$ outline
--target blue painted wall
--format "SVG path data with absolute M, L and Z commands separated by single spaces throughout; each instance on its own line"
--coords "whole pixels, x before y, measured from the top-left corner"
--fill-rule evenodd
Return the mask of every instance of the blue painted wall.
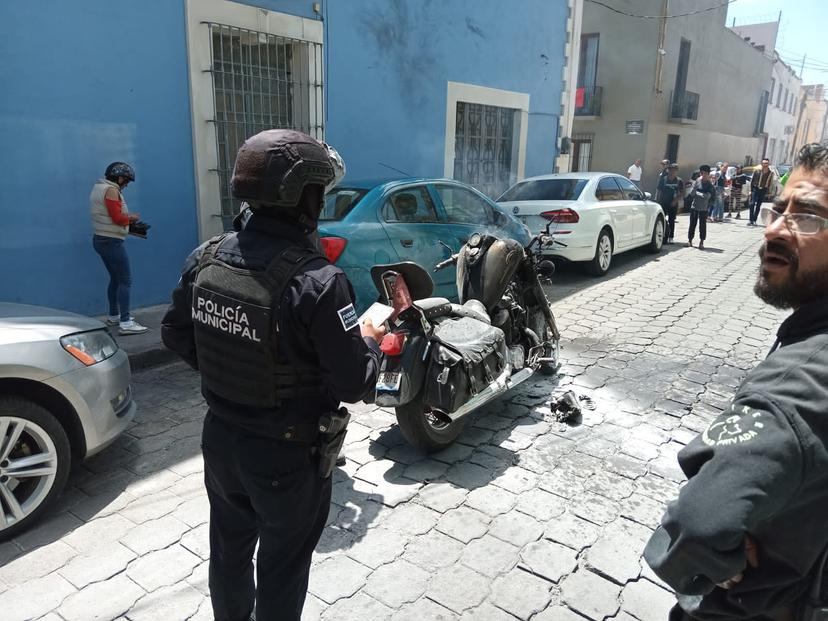
M 148 240 L 130 238 L 126 241 L 133 268 L 133 307 L 167 302 L 184 257 L 198 242 L 188 80 L 184 0 L 82 0 L 28 0 L 24 2 L 0 2 L 0 21 L 5 29 L 0 41 L 0 171 L 0 300 L 53 306 L 90 314 L 106 313 L 106 271 L 91 245 L 88 192 L 111 160 L 123 160 L 134 164 L 138 179 L 124 193 L 130 207 L 153 226 Z M 506 11 L 501 0 L 337 0 L 322 3 L 326 22 L 327 138 L 344 153 L 352 178 L 395 175 L 380 162 L 415 175 L 443 176 L 447 80 L 531 93 L 526 175 L 552 171 L 556 141 L 567 8 L 565 0 L 514 0 Z M 243 3 L 314 19 L 311 0 L 247 0 Z
M 345 157 L 350 179 L 397 175 L 383 164 L 416 176 L 443 176 L 445 140 L 447 81 L 461 82 L 531 94 L 526 166 L 526 176 L 553 172 L 560 110 L 561 80 L 568 10 L 566 0 L 454 0 L 445 3 L 428 0 L 350 0 L 328 2 L 325 7 L 328 105 L 326 137 Z
M 186 45 L 183 2 L 164 0 L 86 0 L 80 3 L 57 0 L 28 0 L 24 2 L 2 2 L 0 17 L 5 33 L 0 40 L 0 170 L 4 171 L 0 196 L 0 299 L 53 306 L 90 314 L 105 313 L 107 273 L 91 244 L 88 197 L 92 186 L 113 159 L 133 163 L 138 180 L 124 192 L 131 211 L 137 211 L 152 227 L 149 240 L 130 238 L 126 241 L 133 271 L 133 307 L 167 301 L 187 250 L 197 243 Z

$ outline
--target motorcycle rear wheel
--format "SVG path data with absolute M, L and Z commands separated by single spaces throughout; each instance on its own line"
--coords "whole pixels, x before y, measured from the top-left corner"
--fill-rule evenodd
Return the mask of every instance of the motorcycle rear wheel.
M 407 404 L 395 408 L 396 418 L 404 437 L 408 443 L 418 449 L 428 453 L 440 451 L 450 446 L 461 433 L 465 425 L 465 417 L 449 423 L 438 418 L 431 412 L 431 408 L 423 403 L 423 391 Z

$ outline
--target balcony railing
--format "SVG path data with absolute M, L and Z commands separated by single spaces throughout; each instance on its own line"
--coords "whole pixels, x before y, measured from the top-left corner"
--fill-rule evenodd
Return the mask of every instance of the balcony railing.
M 699 104 L 699 94 L 691 91 L 682 91 L 680 92 L 673 92 L 671 97 L 670 114 L 670 119 L 676 119 L 685 121 L 690 120 L 694 121 L 698 120 Z
M 576 90 L 576 98 L 574 116 L 600 116 L 601 112 L 602 87 L 598 86 L 590 87 L 578 87 Z

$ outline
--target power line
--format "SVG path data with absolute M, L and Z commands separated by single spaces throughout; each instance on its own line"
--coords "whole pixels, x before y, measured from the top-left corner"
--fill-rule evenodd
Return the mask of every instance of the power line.
M 604 3 L 599 0 L 585 0 L 601 6 L 619 14 L 629 17 L 644 19 L 651 19 L 674 18 L 694 15 L 715 10 L 736 2 L 738 0 L 729 0 L 714 6 L 685 13 L 664 16 L 660 15 L 641 15 L 628 13 L 615 8 Z

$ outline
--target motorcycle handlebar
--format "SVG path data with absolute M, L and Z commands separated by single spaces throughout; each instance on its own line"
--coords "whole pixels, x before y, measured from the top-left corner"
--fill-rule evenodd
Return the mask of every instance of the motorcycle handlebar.
M 557 244 L 564 247 L 568 245 L 554 238 L 554 236 L 546 234 L 539 234 L 536 238 L 541 248 L 547 245 Z

